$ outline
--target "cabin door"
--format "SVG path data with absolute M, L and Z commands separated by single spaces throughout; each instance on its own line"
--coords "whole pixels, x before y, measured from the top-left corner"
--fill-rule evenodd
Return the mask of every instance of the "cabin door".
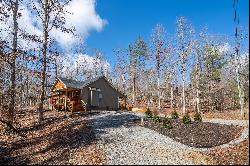
M 99 101 L 100 103 L 99 96 L 100 90 L 98 89 L 93 88 L 92 90 L 91 88 L 91 92 L 90 96 L 91 94 L 90 100 L 91 98 L 91 106 L 99 107 L 100 105 Z

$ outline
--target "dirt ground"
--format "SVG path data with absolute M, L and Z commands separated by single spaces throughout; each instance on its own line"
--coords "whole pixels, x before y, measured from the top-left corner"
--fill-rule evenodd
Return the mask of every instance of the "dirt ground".
M 47 111 L 44 115 L 45 119 L 41 126 L 36 126 L 37 116 L 33 111 L 26 110 L 26 112 L 19 112 L 18 117 L 19 115 L 20 131 L 22 136 L 16 134 L 14 135 L 7 135 L 3 133 L 3 125 L 0 123 L 0 164 L 45 164 L 95 164 L 95 165 L 103 163 L 103 157 L 102 152 L 95 144 L 96 139 L 91 127 L 86 122 L 86 116 L 76 116 L 64 113 Z
M 241 120 L 240 111 L 241 110 L 226 110 L 228 111 L 219 112 L 215 112 L 209 111 L 211 112 L 206 112 L 202 113 L 202 117 L 205 119 L 212 119 L 212 118 L 216 119 L 220 119 L 235 120 Z M 170 115 L 173 110 L 170 108 L 164 108 L 160 113 L 168 115 Z M 244 109 L 245 115 L 245 120 L 249 120 L 249 109 L 247 108 Z M 175 110 L 177 111 L 180 116 L 181 118 L 182 116 L 182 110 L 180 109 Z M 189 112 L 190 116 L 193 116 L 194 112 L 190 112 L 192 111 Z M 188 109 L 187 112 L 189 111 Z

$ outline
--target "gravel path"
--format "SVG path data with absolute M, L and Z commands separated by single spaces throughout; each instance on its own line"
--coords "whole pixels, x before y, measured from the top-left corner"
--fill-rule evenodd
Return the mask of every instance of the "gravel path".
M 94 126 L 96 134 L 100 138 L 99 142 L 99 146 L 105 151 L 106 157 L 106 164 L 110 165 L 125 164 L 135 164 L 139 165 L 152 164 L 190 164 L 195 164 L 193 161 L 186 157 L 190 149 L 188 146 L 182 144 L 175 141 L 156 132 L 146 128 L 138 126 L 128 125 L 127 124 L 137 118 L 138 118 L 135 114 L 129 113 L 116 113 L 112 112 L 94 116 L 91 119 L 92 125 Z
M 204 122 L 209 122 L 222 124 L 231 125 L 245 126 L 249 126 L 249 120 L 232 120 L 218 119 L 203 119 Z
M 212 148 L 198 148 L 190 147 L 186 145 L 179 143 L 168 137 L 162 135 L 152 130 L 139 126 L 129 124 L 135 120 L 135 119 L 139 119 L 145 115 L 143 113 L 123 112 L 107 112 L 107 111 L 100 114 L 95 115 L 90 117 L 90 121 L 94 128 L 94 131 L 99 139 L 98 146 L 103 149 L 106 157 L 106 164 L 111 165 L 125 164 L 142 165 L 150 164 L 159 165 L 166 165 L 170 164 L 175 165 L 203 164 L 206 164 L 205 161 L 199 161 L 198 163 L 189 157 L 190 152 L 210 150 Z M 248 137 L 248 127 L 246 127 L 241 136 L 241 137 L 236 140 L 234 140 L 227 144 L 220 146 L 226 147 L 232 144 L 239 143 L 244 139 Z M 217 120 L 209 120 L 212 122 L 217 123 L 228 124 L 232 124 L 236 125 L 236 122 L 223 121 Z M 239 124 L 246 125 L 242 122 L 238 122 Z

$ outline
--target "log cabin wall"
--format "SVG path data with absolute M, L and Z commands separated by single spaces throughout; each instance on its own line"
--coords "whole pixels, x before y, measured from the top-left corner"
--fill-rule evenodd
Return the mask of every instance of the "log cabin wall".
M 60 110 L 65 110 L 66 107 L 66 110 L 71 112 L 78 111 L 83 111 L 83 108 L 81 107 L 80 98 L 80 90 L 72 88 L 67 88 L 63 82 L 59 80 L 57 80 L 53 86 L 52 89 L 52 93 L 51 100 L 52 110 Z M 55 94 L 58 93 L 60 94 Z M 65 98 L 66 96 L 66 100 Z
M 57 80 L 54 85 L 52 89 L 52 91 L 61 90 L 66 88 L 66 87 L 63 82 L 62 82 L 59 80 Z

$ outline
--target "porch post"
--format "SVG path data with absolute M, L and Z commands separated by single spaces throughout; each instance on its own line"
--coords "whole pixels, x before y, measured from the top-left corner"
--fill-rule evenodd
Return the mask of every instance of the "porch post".
M 71 101 L 72 108 L 71 113 L 73 113 L 74 107 L 74 94 L 75 92 L 76 94 L 75 90 L 73 94 L 73 90 L 72 92 L 72 103 Z
M 59 113 L 59 107 L 60 95 L 60 91 L 57 98 L 58 106 L 58 110 L 57 110 Z
M 51 109 L 52 112 L 53 110 L 53 93 L 50 99 Z
M 66 88 L 65 101 L 65 113 L 67 110 L 67 90 Z
M 120 109 L 120 99 L 118 95 L 118 109 Z
M 127 106 L 126 101 L 127 97 L 126 94 L 124 98 L 125 102 L 125 109 L 127 109 Z

